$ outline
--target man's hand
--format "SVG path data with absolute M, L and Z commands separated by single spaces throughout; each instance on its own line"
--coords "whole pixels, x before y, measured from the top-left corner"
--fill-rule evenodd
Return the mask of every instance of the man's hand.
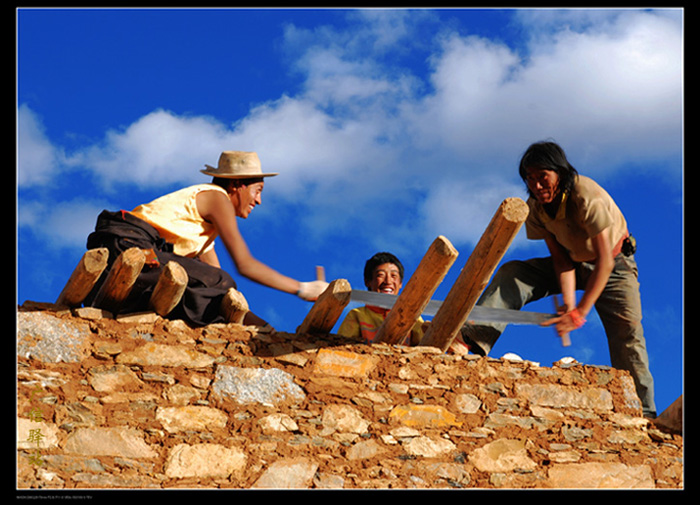
M 569 333 L 581 327 L 586 323 L 585 318 L 582 317 L 577 308 L 564 313 L 541 323 L 541 326 L 554 326 L 558 334 L 562 340 L 562 345 L 566 346 L 570 345 Z
M 297 294 L 298 297 L 306 301 L 315 301 L 328 287 L 330 283 L 320 280 L 315 281 L 307 282 L 300 282 L 300 288 Z

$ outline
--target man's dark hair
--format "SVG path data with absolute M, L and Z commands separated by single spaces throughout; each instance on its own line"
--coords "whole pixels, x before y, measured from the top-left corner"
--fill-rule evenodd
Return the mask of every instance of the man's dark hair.
M 558 144 L 548 141 L 543 141 L 531 144 L 522 157 L 519 166 L 519 173 L 521 178 L 527 183 L 527 169 L 532 168 L 550 170 L 556 172 L 559 177 L 559 189 L 562 191 L 570 191 L 573 187 L 576 181 L 578 174 L 577 170 L 571 165 L 567 159 L 564 151 Z M 529 195 L 534 196 L 528 186 L 527 190 Z
M 387 252 L 378 252 L 366 262 L 364 270 L 364 281 L 367 286 L 371 280 L 374 274 L 375 269 L 382 264 L 389 263 L 396 265 L 399 271 L 401 280 L 403 281 L 404 272 L 404 268 L 402 264 L 396 256 Z

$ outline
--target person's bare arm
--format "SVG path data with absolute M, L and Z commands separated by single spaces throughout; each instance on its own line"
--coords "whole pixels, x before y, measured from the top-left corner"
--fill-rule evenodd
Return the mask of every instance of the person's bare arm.
M 586 285 L 584 292 L 578 305 L 567 300 L 567 294 L 564 290 L 566 285 L 567 292 L 571 290 L 569 283 L 575 283 L 573 272 L 569 274 L 566 270 L 562 271 L 556 270 L 561 282 L 565 283 L 562 287 L 566 312 L 541 324 L 545 326 L 555 325 L 559 335 L 564 335 L 580 327 L 607 284 L 614 265 L 614 260 L 607 230 L 603 230 L 592 238 L 592 243 L 597 259 L 592 273 Z M 557 270 L 557 260 L 552 253 L 555 264 Z M 548 241 L 549 251 L 553 250 Z
M 216 227 L 218 234 L 230 255 L 239 273 L 250 280 L 287 293 L 297 294 L 301 286 L 300 282 L 295 280 L 280 273 L 254 258 L 239 231 L 233 206 L 228 198 L 218 191 L 202 191 L 197 196 L 197 208 L 201 216 Z
M 575 283 L 575 273 L 573 261 L 571 260 L 567 251 L 558 243 L 554 237 L 550 235 L 549 237 L 545 238 L 545 242 L 550 252 L 553 262 L 555 272 L 562 293 L 563 301 L 563 306 L 567 312 L 576 306 Z
M 583 295 L 578 305 L 578 310 L 584 318 L 592 309 L 595 303 L 603 291 L 609 279 L 614 266 L 614 258 L 612 254 L 612 247 L 608 235 L 607 230 L 604 230 L 592 238 L 592 244 L 597 258 L 594 269 L 588 281 Z
M 207 251 L 200 254 L 199 259 L 205 263 L 218 268 L 221 268 L 218 256 L 215 251 L 213 247 Z

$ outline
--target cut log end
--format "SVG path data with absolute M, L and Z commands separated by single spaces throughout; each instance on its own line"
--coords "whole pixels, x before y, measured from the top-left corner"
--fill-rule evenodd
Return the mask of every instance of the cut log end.
M 136 246 L 121 253 L 112 266 L 106 280 L 100 289 L 93 303 L 94 306 L 117 313 L 121 304 L 129 295 L 133 286 L 145 263 L 146 258 L 144 252 Z
M 503 218 L 511 222 L 522 223 L 526 220 L 529 214 L 529 208 L 526 202 L 517 197 L 509 197 L 504 200 L 501 205 L 501 211 Z
M 439 348 L 446 352 L 486 286 L 490 277 L 517 233 L 529 214 L 529 207 L 521 198 L 512 197 L 504 200 L 490 222 L 444 301 L 440 309 L 435 315 L 420 344 Z
M 83 256 L 57 299 L 56 304 L 71 307 L 77 307 L 82 303 L 92 289 L 107 266 L 109 253 L 106 248 L 95 248 L 87 251 Z
M 431 245 L 396 301 L 392 309 L 376 333 L 374 341 L 392 344 L 397 344 L 402 341 L 414 325 L 437 288 L 458 256 L 458 252 L 445 236 L 438 236 Z
M 441 235 L 437 237 L 433 243 L 433 248 L 436 253 L 442 256 L 448 257 L 452 257 L 456 258 L 459 253 L 450 241 L 445 237 Z
M 83 258 L 83 263 L 84 267 L 87 272 L 101 274 L 105 268 L 107 264 L 109 256 L 109 252 L 107 248 L 95 248 L 87 251 Z
M 180 301 L 185 291 L 188 281 L 188 276 L 186 270 L 179 264 L 171 260 L 164 266 L 150 299 L 150 304 L 156 313 L 164 317 L 170 313 L 177 305 Z
M 249 305 L 243 294 L 233 288 L 230 288 L 222 299 L 221 306 L 221 312 L 225 319 L 230 323 L 235 323 L 242 324 L 246 314 L 249 312 Z
M 318 298 L 305 318 L 301 325 L 297 328 L 296 332 L 300 334 L 309 333 L 326 333 L 330 332 L 345 308 L 350 301 L 351 295 L 351 287 L 349 282 L 345 279 L 336 279 L 331 282 L 328 287 Z
M 350 301 L 351 293 L 351 287 L 348 281 L 344 279 L 338 279 L 329 284 L 329 288 L 320 296 L 331 296 L 335 298 L 338 302 L 343 303 L 347 303 Z

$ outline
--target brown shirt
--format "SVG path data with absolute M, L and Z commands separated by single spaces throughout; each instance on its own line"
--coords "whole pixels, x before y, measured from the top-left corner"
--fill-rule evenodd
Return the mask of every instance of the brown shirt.
M 554 218 L 550 217 L 541 205 L 532 196 L 528 200 L 530 213 L 526 222 L 526 231 L 528 239 L 543 239 L 551 235 L 567 250 L 572 260 L 578 262 L 591 262 L 596 260 L 591 238 L 603 231 L 608 234 L 611 248 L 615 248 L 627 234 L 627 223 L 622 213 L 608 193 L 594 181 L 587 177 L 579 175 L 571 193 L 565 194 Z

